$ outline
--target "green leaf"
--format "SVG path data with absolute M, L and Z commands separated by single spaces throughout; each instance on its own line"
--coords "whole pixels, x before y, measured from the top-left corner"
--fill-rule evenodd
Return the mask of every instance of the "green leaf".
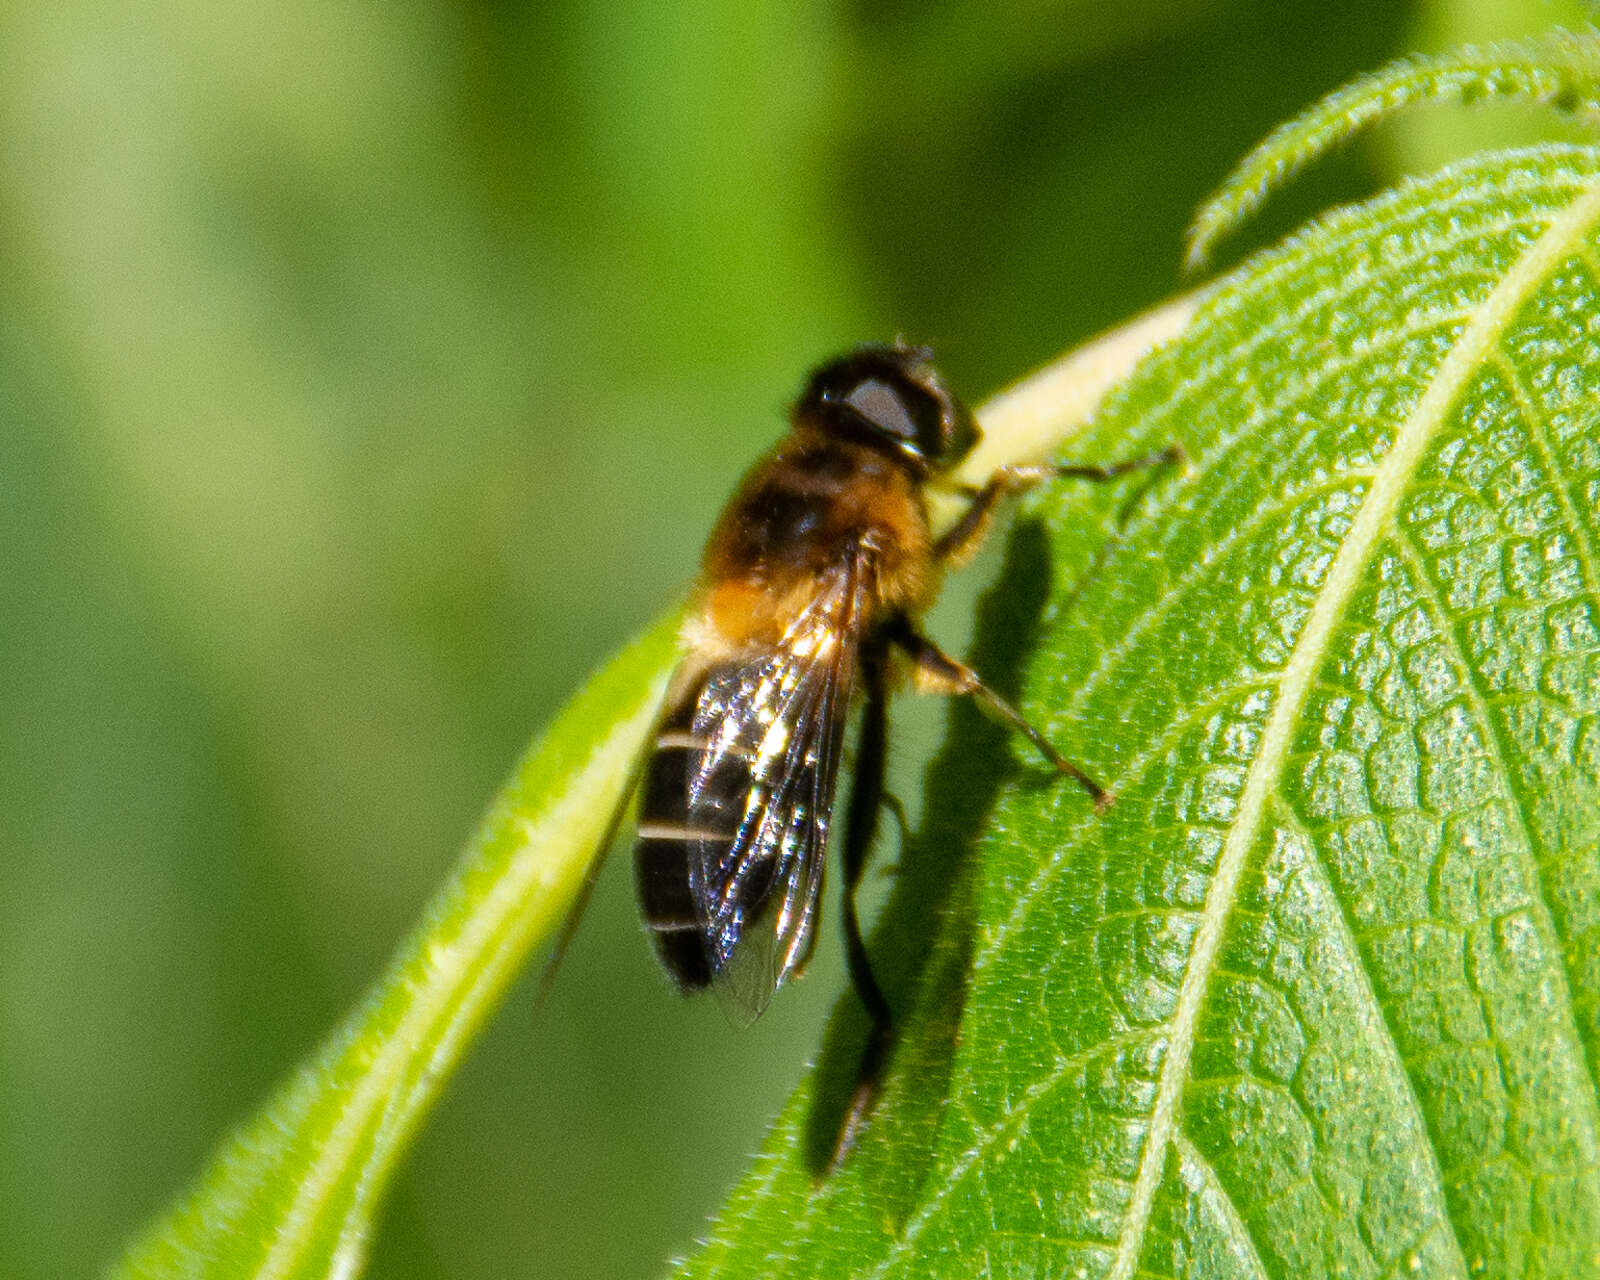
M 1595 1077 L 1600 990 L 1600 150 L 1551 147 L 1479 158 L 1330 217 L 1240 274 L 1104 408 L 1072 460 L 1106 460 L 1181 440 L 1193 460 L 1189 472 L 1108 491 L 1064 483 L 1033 501 L 1013 531 L 1002 581 L 980 615 L 975 663 L 1120 798 L 1097 816 L 1076 787 L 1055 784 L 1007 734 L 957 707 L 951 741 L 931 768 L 927 814 L 871 946 L 903 1028 L 877 1110 L 845 1166 L 823 1171 L 865 1029 L 854 996 L 843 999 L 821 1055 L 685 1276 L 1600 1277 L 1600 1108 Z
M 675 653 L 677 617 L 665 620 L 599 672 L 532 747 L 487 814 L 456 870 L 368 999 L 266 1108 L 223 1147 L 211 1168 L 168 1216 L 154 1225 L 111 1274 L 118 1277 L 350 1277 L 360 1271 L 376 1206 L 399 1155 L 474 1034 L 534 949 L 554 942 L 570 912 L 578 906 L 617 820 Z
M 1554 31 L 1533 40 L 1467 47 L 1438 55 L 1419 55 L 1401 59 L 1332 93 L 1306 111 L 1277 128 L 1244 159 L 1197 213 L 1188 232 L 1185 265 L 1190 271 L 1203 267 L 1217 241 L 1241 225 L 1276 190 L 1309 164 L 1364 129 L 1406 107 L 1430 101 L 1468 105 L 1494 99 L 1527 101 L 1590 120 L 1600 113 L 1600 35 Z

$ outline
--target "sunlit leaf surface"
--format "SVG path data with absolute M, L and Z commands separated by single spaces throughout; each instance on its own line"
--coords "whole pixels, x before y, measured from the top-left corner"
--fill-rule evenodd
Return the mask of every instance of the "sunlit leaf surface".
M 981 617 L 976 660 L 1121 798 L 1099 817 L 1072 786 L 1053 786 L 1002 733 L 958 711 L 952 743 L 934 767 L 928 814 L 873 944 L 906 1025 L 877 1114 L 843 1170 L 821 1172 L 861 1038 L 861 1013 L 847 997 L 819 1061 L 685 1276 L 1221 1277 L 1600 1276 L 1600 1121 L 1595 1070 L 1600 948 L 1600 152 L 1551 148 L 1482 158 L 1330 219 L 1256 264 L 1106 408 L 1073 457 L 1106 459 L 1181 440 L 1193 466 L 1138 493 L 1056 486 L 1015 526 L 1001 586 Z

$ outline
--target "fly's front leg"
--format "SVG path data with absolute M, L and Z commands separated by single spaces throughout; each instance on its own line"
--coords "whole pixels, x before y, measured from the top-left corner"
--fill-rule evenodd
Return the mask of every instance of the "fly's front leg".
M 1176 463 L 1184 457 L 1182 447 L 1175 444 L 1153 453 L 1107 465 L 1018 464 L 999 468 L 982 487 L 968 487 L 962 490 L 971 503 L 956 524 L 935 542 L 934 551 L 937 559 L 959 563 L 972 553 L 981 541 L 999 501 L 1005 497 L 1025 492 L 1039 484 L 1053 479 L 1076 478 L 1098 483 L 1111 481 L 1131 473 Z
M 944 653 L 938 646 L 915 630 L 908 619 L 900 616 L 886 630 L 887 637 L 910 657 L 917 685 L 926 691 L 974 697 L 985 711 L 1025 735 L 1057 771 L 1073 779 L 1089 794 L 1097 809 L 1105 809 L 1115 798 L 1081 768 L 1061 755 L 1045 735 L 1029 722 L 1022 713 L 986 684 L 973 669 Z

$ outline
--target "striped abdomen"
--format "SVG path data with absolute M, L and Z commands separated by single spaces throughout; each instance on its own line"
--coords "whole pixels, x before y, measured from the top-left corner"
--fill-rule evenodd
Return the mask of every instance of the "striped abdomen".
M 707 757 L 708 740 L 695 732 L 695 716 L 708 683 L 732 673 L 713 670 L 696 687 L 689 689 L 662 722 L 643 782 L 635 857 L 636 887 L 644 919 L 654 938 L 660 960 L 681 988 L 693 991 L 710 985 L 736 941 L 741 924 L 761 910 L 773 887 L 775 864 L 745 868 L 733 878 L 738 899 L 731 914 L 717 907 L 729 887 L 735 841 L 755 784 L 748 752 L 727 749 L 713 762 Z

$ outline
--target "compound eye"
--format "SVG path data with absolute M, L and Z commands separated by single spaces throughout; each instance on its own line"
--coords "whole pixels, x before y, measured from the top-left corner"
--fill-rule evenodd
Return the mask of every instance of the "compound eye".
M 857 382 L 842 403 L 870 426 L 927 459 L 938 455 L 942 437 L 942 417 L 938 400 L 919 388 L 903 383 L 896 385 L 874 377 Z

